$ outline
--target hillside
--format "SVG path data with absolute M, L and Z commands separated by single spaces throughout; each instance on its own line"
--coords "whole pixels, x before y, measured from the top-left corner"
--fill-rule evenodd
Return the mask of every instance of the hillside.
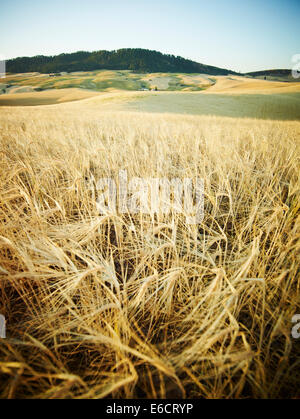
M 268 75 L 273 76 L 283 76 L 287 77 L 291 74 L 291 70 L 289 69 L 274 69 L 270 70 L 265 70 L 253 72 L 246 73 L 249 75 L 254 76 L 252 77 Z
M 3 79 L 0 85 L 0 106 L 26 106 L 51 105 L 66 102 L 80 101 L 98 96 L 97 105 L 102 109 L 110 105 L 112 100 L 115 106 L 119 97 L 123 104 L 130 101 L 129 110 L 142 109 L 146 112 L 169 112 L 199 114 L 216 114 L 222 116 L 232 116 L 277 119 L 300 119 L 299 107 L 300 93 L 300 83 L 290 83 L 238 76 L 210 76 L 203 74 L 169 73 L 139 73 L 128 70 L 99 70 L 88 72 L 77 72 L 51 77 L 47 74 L 33 73 L 25 73 L 9 75 Z
M 10 74 L 1 80 L 0 87 L 0 96 L 25 93 L 34 93 L 56 89 L 68 89 L 72 88 L 104 92 L 102 91 L 110 92 L 124 90 L 128 91 L 151 90 L 186 91 L 200 91 L 205 89 L 214 84 L 216 76 L 213 77 L 201 74 L 171 73 L 139 73 L 128 70 L 97 70 L 99 71 L 81 72 L 75 72 L 63 74 L 58 74 L 51 78 L 49 74 L 31 73 Z
M 297 79 L 293 78 L 292 74 L 292 70 L 288 69 L 274 69 L 270 70 L 265 70 L 247 73 L 246 75 L 249 76 L 256 78 L 264 79 L 274 81 L 286 81 L 286 82 L 290 81 L 295 82 L 299 82 L 300 80 L 300 79 Z
M 155 51 L 143 49 L 118 49 L 120 50 L 108 51 L 103 50 L 101 51 L 89 52 L 81 51 L 74 53 L 62 54 L 55 56 L 47 56 L 23 57 L 7 60 L 7 73 L 24 73 L 29 72 L 50 73 L 61 72 L 90 71 L 103 69 L 110 70 L 130 70 L 140 72 L 167 72 L 172 73 L 176 72 L 189 73 L 200 73 L 214 75 L 238 74 L 233 71 L 203 64 L 193 61 L 185 59 L 179 56 L 170 55 Z

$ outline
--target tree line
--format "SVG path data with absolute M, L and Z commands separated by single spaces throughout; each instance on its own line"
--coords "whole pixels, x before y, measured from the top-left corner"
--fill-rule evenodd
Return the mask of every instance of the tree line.
M 92 52 L 81 51 L 73 53 L 65 53 L 54 56 L 45 56 L 41 55 L 32 57 L 21 57 L 13 59 L 7 61 L 5 70 L 9 73 L 22 73 L 29 72 L 52 73 L 64 72 L 87 71 L 91 71 L 104 69 L 113 70 L 130 70 L 141 73 L 146 72 L 195 73 L 201 73 L 213 75 L 217 75 L 238 74 L 229 70 L 203 64 L 180 57 L 151 50 L 141 49 L 118 49 L 120 50 L 108 51 L 105 50 Z

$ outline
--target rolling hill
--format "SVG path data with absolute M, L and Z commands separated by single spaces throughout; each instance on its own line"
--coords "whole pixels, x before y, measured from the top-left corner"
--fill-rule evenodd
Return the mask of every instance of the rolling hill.
M 81 51 L 67 54 L 62 54 L 55 56 L 49 56 L 21 57 L 9 60 L 6 63 L 8 73 L 16 73 L 37 72 L 41 73 L 87 71 L 99 70 L 103 69 L 110 70 L 130 70 L 140 72 L 165 72 L 174 73 L 178 72 L 187 73 L 200 73 L 214 75 L 238 74 L 233 71 L 203 64 L 183 58 L 179 56 L 169 55 L 156 51 L 144 49 L 118 49 L 120 50 L 108 51 L 105 50 L 92 52 Z
M 254 77 L 259 76 L 263 76 L 267 75 L 274 76 L 287 77 L 291 74 L 291 70 L 289 69 L 274 69 L 270 70 L 265 70 L 253 72 L 246 73 Z
M 272 69 L 270 70 L 265 70 L 247 73 L 246 75 L 251 77 L 256 78 L 274 81 L 279 81 L 290 82 L 290 81 L 294 82 L 298 82 L 300 81 L 299 77 L 298 79 L 293 78 L 292 74 L 292 70 L 288 69 Z

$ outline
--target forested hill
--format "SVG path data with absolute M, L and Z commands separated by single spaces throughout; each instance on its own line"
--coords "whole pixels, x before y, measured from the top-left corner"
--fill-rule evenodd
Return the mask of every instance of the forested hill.
M 291 75 L 291 71 L 293 70 L 287 69 L 273 69 L 271 70 L 267 70 L 252 72 L 246 74 L 252 76 L 254 77 L 261 76 L 263 76 L 286 77 Z
M 43 73 L 68 72 L 81 71 L 90 71 L 103 69 L 122 70 L 130 70 L 138 72 L 162 72 L 201 73 L 213 75 L 217 75 L 238 74 L 229 70 L 207 65 L 201 64 L 178 56 L 163 54 L 159 52 L 145 49 L 120 49 L 113 51 L 104 51 L 89 52 L 81 51 L 74 53 L 66 54 L 62 54 L 55 56 L 46 56 L 24 57 L 8 60 L 6 64 L 6 72 L 11 73 L 38 72 Z

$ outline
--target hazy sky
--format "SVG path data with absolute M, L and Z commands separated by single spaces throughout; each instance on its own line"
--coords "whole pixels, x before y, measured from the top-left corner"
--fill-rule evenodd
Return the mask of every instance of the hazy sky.
M 204 63 L 243 72 L 275 68 L 292 68 L 291 56 L 300 52 L 300 0 L 150 0 L 51 0 L 0 0 L 0 55 L 9 58 L 20 56 L 50 55 L 81 50 L 91 51 L 104 49 L 108 50 L 137 47 L 158 50 L 162 52 L 178 55 Z

